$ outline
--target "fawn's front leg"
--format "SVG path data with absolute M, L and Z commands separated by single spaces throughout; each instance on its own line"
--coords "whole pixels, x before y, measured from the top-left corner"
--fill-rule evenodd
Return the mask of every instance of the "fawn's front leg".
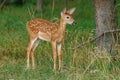
M 57 45 L 58 56 L 59 64 L 59 71 L 61 69 L 62 65 L 62 59 L 61 54 L 62 56 L 61 51 L 62 44 L 60 43 L 58 44 Z
M 53 67 L 54 71 L 56 71 L 56 61 L 57 57 L 56 50 L 56 42 L 54 40 L 52 43 L 53 55 L 54 65 L 54 69 Z

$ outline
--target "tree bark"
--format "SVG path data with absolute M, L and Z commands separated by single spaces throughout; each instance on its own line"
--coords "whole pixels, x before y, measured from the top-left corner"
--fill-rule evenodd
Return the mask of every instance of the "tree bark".
M 94 2 L 96 13 L 96 36 L 98 36 L 107 31 L 114 30 L 118 29 L 117 28 L 118 23 L 117 18 L 116 6 L 115 8 L 116 4 L 116 0 L 94 0 Z M 105 51 L 110 54 L 114 51 L 111 51 L 114 49 L 116 41 L 116 37 L 117 33 L 113 34 L 114 33 L 108 33 L 98 39 L 96 40 L 96 44 L 98 48 L 102 51 Z
M 41 12 L 43 7 L 43 0 L 37 0 L 37 12 Z

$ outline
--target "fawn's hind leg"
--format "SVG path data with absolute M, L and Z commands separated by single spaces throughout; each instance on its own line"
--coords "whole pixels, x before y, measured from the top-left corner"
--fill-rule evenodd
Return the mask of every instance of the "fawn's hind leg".
M 33 49 L 36 39 L 32 39 L 31 37 L 29 44 L 27 48 L 27 69 L 29 69 L 30 65 L 30 60 L 31 50 L 33 52 L 34 48 Z M 33 57 L 34 57 L 34 56 L 33 55 Z M 32 54 L 33 54 L 33 53 L 32 53 Z

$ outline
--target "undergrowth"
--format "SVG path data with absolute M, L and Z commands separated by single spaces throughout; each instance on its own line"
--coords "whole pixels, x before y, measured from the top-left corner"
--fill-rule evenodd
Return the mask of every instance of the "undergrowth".
M 93 3 L 88 0 L 87 0 L 88 2 L 80 0 L 76 1 L 76 3 L 70 2 L 73 5 L 68 5 L 70 8 L 74 6 L 76 6 L 76 11 L 73 15 L 77 22 L 77 25 L 73 26 L 67 25 L 66 37 L 63 43 L 62 52 L 62 56 L 63 66 L 61 71 L 59 71 L 53 72 L 53 62 L 51 45 L 49 42 L 41 41 L 39 45 L 35 51 L 35 59 L 36 67 L 34 70 L 30 69 L 31 70 L 26 70 L 26 47 L 28 46 L 29 38 L 28 31 L 27 33 L 26 26 L 26 22 L 30 20 L 37 17 L 46 19 L 54 22 L 59 21 L 60 13 L 63 7 L 60 3 L 58 5 L 58 0 L 54 1 L 56 2 L 55 7 L 53 12 L 51 12 L 51 9 L 52 3 L 45 7 L 42 13 L 36 13 L 35 10 L 35 4 L 33 4 L 29 3 L 23 6 L 19 7 L 13 6 L 5 7 L 5 9 L 4 10 L 0 12 L 0 64 L 0 80 L 120 80 L 120 55 L 119 46 L 115 48 L 118 50 L 118 54 L 113 58 L 112 56 L 105 55 L 104 51 L 102 55 L 96 55 L 96 51 L 99 52 L 96 47 L 94 42 L 88 44 L 83 46 L 76 50 L 70 49 L 75 47 L 79 44 L 92 38 L 95 36 L 95 29 L 94 12 L 94 8 Z M 118 9 L 118 18 L 119 18 L 118 22 L 120 25 L 120 21 L 119 14 L 120 16 L 120 11 Z M 118 6 L 119 4 L 120 2 L 118 2 Z M 119 5 L 118 8 L 120 8 Z

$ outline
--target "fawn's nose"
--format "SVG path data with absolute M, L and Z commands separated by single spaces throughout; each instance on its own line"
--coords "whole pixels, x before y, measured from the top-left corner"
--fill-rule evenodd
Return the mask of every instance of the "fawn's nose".
M 75 22 L 74 20 L 72 24 L 73 25 L 77 24 L 76 20 Z

